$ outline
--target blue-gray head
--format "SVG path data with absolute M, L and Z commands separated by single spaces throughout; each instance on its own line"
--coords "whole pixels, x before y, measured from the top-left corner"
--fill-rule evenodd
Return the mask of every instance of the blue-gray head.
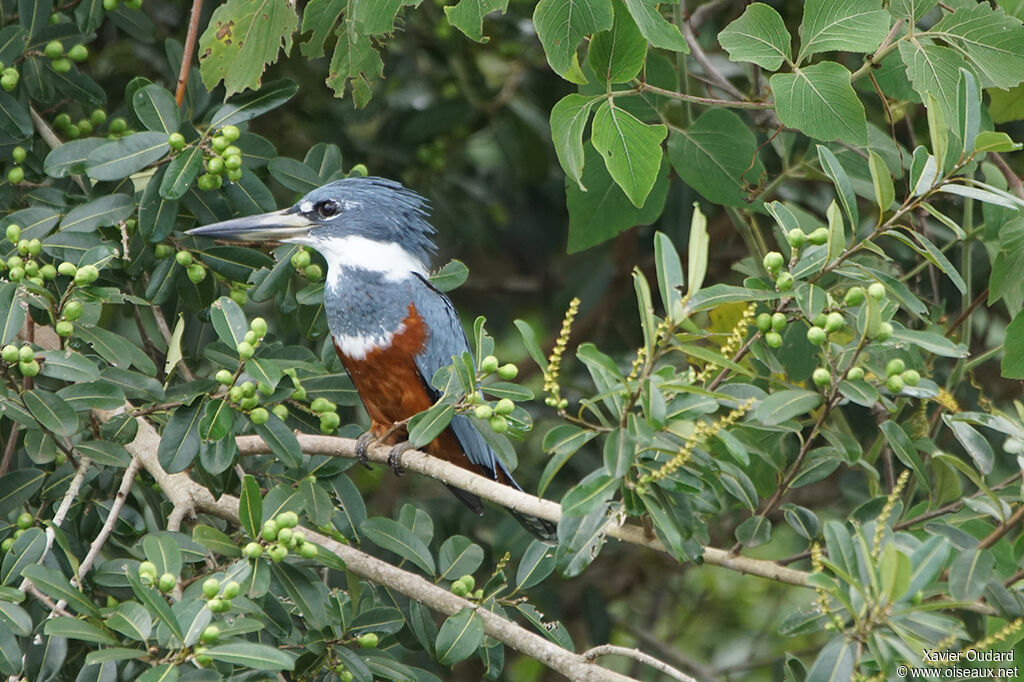
M 435 247 L 432 238 L 435 229 L 427 221 L 427 201 L 395 181 L 374 177 L 355 177 L 335 181 L 311 191 L 289 209 L 239 218 L 192 229 L 187 234 L 233 240 L 270 240 L 306 245 L 319 251 L 326 259 L 330 268 L 358 268 L 390 274 L 402 271 L 426 272 Z

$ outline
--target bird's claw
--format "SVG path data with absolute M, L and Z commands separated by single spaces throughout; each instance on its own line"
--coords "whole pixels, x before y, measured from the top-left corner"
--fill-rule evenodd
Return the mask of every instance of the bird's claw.
M 358 460 L 362 465 L 368 469 L 372 468 L 369 464 L 367 451 L 370 446 L 375 444 L 378 440 L 376 436 L 371 432 L 366 432 L 359 436 L 356 442 L 355 449 L 355 453 Z
M 412 444 L 408 441 L 403 441 L 393 446 L 390 450 L 387 460 L 388 464 L 392 469 L 395 475 L 400 476 L 404 474 L 404 470 L 401 464 L 401 457 L 404 452 L 413 448 Z

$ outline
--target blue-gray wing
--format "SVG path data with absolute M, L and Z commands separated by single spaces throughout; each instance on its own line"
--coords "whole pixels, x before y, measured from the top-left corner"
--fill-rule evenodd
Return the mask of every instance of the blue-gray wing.
M 427 323 L 428 333 L 424 349 L 415 358 L 416 365 L 430 394 L 436 399 L 441 393 L 430 384 L 435 373 L 441 368 L 452 364 L 452 358 L 469 351 L 468 340 L 452 303 L 446 296 L 431 285 L 427 279 L 418 275 L 412 285 L 413 304 L 422 319 Z M 498 480 L 506 478 L 515 485 L 510 475 L 493 451 L 467 417 L 457 414 L 452 420 L 451 427 L 470 462 L 483 468 L 485 475 Z

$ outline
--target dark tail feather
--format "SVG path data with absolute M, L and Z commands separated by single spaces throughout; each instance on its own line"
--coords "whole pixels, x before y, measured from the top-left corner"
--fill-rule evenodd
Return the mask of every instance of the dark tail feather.
M 445 484 L 448 489 L 462 502 L 476 514 L 481 514 L 483 510 L 483 506 L 479 497 L 474 494 L 451 485 Z
M 538 539 L 549 544 L 553 544 L 557 542 L 557 525 L 551 521 L 519 512 L 508 508 L 509 512 L 517 522 Z

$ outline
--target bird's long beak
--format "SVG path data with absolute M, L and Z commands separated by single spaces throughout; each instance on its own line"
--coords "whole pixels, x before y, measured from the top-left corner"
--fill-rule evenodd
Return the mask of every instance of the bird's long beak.
M 301 214 L 290 208 L 283 210 L 228 220 L 192 229 L 186 233 L 193 236 L 202 236 L 235 241 L 262 241 L 266 240 L 285 241 L 305 236 L 314 224 Z

